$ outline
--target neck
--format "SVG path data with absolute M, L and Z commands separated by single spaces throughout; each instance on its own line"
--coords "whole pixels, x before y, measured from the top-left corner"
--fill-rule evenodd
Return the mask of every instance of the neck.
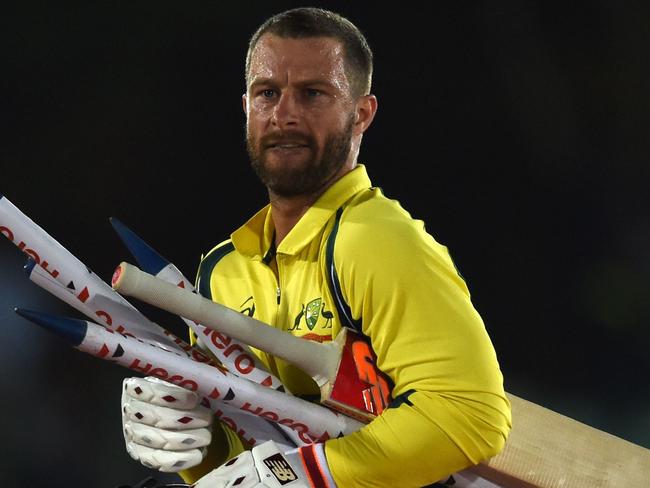
M 275 242 L 276 248 L 317 199 L 319 195 L 314 195 L 287 197 L 278 196 L 269 191 L 270 202 L 272 209 L 272 217 L 275 229 Z
M 321 197 L 326 190 L 347 173 L 352 170 L 354 166 L 346 165 L 340 169 L 337 173 L 318 190 L 314 192 L 302 195 L 284 196 L 276 194 L 269 189 L 269 198 L 272 210 L 271 215 L 274 224 L 275 232 L 275 244 L 277 248 L 282 241 L 314 203 Z

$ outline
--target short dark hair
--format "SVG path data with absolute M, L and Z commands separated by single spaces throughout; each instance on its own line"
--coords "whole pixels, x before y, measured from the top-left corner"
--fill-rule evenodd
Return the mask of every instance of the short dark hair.
M 370 93 L 373 67 L 373 54 L 363 34 L 351 21 L 337 13 L 319 8 L 309 7 L 302 7 L 288 10 L 272 16 L 260 26 L 250 39 L 246 59 L 245 73 L 247 84 L 250 69 L 251 55 L 261 36 L 268 33 L 284 38 L 300 38 L 329 37 L 338 40 L 343 47 L 345 72 L 350 84 L 352 97 L 356 98 Z

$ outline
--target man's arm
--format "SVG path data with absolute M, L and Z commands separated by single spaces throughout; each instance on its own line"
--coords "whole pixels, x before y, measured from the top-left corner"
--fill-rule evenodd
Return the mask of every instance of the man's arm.
M 355 318 L 362 318 L 363 331 L 370 339 L 377 356 L 377 364 L 395 383 L 394 396 L 404 400 L 355 433 L 327 442 L 325 452 L 334 478 L 339 486 L 424 486 L 495 455 L 503 448 L 510 426 L 510 406 L 503 388 L 503 380 L 494 349 L 481 318 L 473 306 L 466 285 L 457 272 L 445 248 L 434 241 L 417 222 L 399 219 L 371 227 L 372 243 L 368 238 L 370 230 L 359 226 L 342 227 L 335 250 L 335 260 L 343 293 Z M 357 215 L 354 222 L 370 221 L 365 215 Z

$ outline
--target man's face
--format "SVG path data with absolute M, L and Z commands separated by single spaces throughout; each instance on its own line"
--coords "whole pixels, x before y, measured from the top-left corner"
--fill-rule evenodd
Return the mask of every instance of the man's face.
M 355 105 L 350 95 L 350 87 L 344 68 L 343 49 L 338 41 L 330 38 L 285 39 L 266 33 L 259 40 L 251 56 L 247 92 L 243 100 L 247 118 L 246 133 L 248 150 L 252 166 L 264 184 L 275 194 L 281 196 L 305 195 L 316 192 L 322 188 L 350 162 L 350 152 L 355 114 Z

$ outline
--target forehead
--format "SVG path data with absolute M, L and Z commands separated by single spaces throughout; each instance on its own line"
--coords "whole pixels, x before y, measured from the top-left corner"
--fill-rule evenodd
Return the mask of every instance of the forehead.
M 284 38 L 271 34 L 264 34 L 259 40 L 251 54 L 249 74 L 249 85 L 260 79 L 273 80 L 277 82 L 285 82 L 307 80 L 317 80 L 338 85 L 342 88 L 348 87 L 348 80 L 345 72 L 344 53 L 342 45 L 338 40 L 327 37 L 303 38 Z

